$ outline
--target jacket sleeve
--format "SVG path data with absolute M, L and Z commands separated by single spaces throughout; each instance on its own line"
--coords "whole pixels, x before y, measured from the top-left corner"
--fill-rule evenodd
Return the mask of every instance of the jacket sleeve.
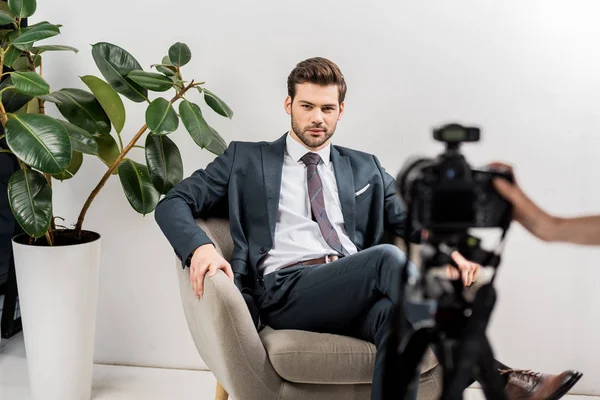
M 374 155 L 374 159 L 382 177 L 384 186 L 384 226 L 386 231 L 402 238 L 406 238 L 407 234 L 406 230 L 408 214 L 406 205 L 400 196 L 397 192 L 397 185 L 395 180 L 380 164 L 379 160 Z M 408 240 L 414 243 L 420 243 L 420 234 L 414 230 L 409 233 Z
M 184 269 L 194 250 L 201 246 L 212 242 L 203 230 L 197 226 L 195 220 L 203 211 L 218 203 L 220 199 L 227 195 L 229 182 L 235 157 L 236 143 L 232 141 L 226 151 L 213 161 L 204 169 L 197 170 L 189 177 L 185 179 L 169 191 L 165 197 L 160 201 L 155 210 L 155 219 L 177 255 L 182 261 L 182 266 Z

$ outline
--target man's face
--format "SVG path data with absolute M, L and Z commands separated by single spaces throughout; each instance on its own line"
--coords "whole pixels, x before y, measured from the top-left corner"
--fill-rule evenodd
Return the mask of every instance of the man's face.
M 318 151 L 328 145 L 330 137 L 334 134 L 337 123 L 342 118 L 344 107 L 344 103 L 339 104 L 339 97 L 337 85 L 322 86 L 310 83 L 296 84 L 296 93 L 293 102 L 289 95 L 285 101 L 285 108 L 287 113 L 291 116 L 292 130 L 291 134 L 293 138 L 301 143 L 306 147 L 314 151 Z

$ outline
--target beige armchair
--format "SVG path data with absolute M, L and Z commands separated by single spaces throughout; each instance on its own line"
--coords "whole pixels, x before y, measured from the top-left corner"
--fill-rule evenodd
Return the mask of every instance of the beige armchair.
M 189 270 L 183 270 L 179 260 L 176 264 L 182 302 L 188 325 L 199 354 L 218 380 L 216 400 L 226 400 L 229 393 L 234 400 L 286 400 L 290 399 L 306 400 L 319 399 L 336 400 L 369 399 L 376 347 L 370 343 L 350 337 L 294 330 L 275 330 L 267 327 L 257 332 L 243 297 L 235 285 L 220 271 L 214 277 L 205 279 L 204 293 L 201 299 L 195 298 L 189 282 Z M 441 391 L 442 370 L 433 354 L 430 350 L 421 364 L 422 371 L 419 390 L 419 400 L 438 398 Z M 233 246 L 227 219 L 210 219 L 197 222 L 214 242 L 219 252 L 227 259 L 232 255 Z

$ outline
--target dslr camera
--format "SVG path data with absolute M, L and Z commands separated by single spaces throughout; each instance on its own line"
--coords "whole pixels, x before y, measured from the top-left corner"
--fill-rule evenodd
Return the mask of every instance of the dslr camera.
M 416 371 L 426 349 L 432 345 L 444 370 L 444 383 L 442 399 L 462 399 L 462 394 L 472 376 L 480 383 L 488 400 L 504 400 L 503 381 L 493 367 L 493 351 L 485 332 L 497 297 L 493 284 L 500 261 L 504 240 L 512 218 L 512 205 L 495 190 L 492 180 L 499 178 L 515 181 L 510 171 L 490 168 L 476 169 L 471 167 L 459 150 L 462 142 L 477 142 L 480 138 L 480 128 L 451 123 L 433 130 L 434 139 L 446 144 L 446 150 L 434 158 L 414 158 L 406 163 L 397 176 L 398 193 L 407 205 L 406 233 L 405 238 L 407 254 L 411 254 L 409 238 L 419 233 L 421 240 L 421 272 L 417 277 L 409 276 L 407 267 L 399 284 L 400 290 L 404 292 L 401 303 L 396 312 L 391 337 L 398 339 L 389 347 L 397 351 L 400 358 L 401 371 L 393 376 L 384 369 L 384 393 L 414 394 L 417 389 Z M 468 260 L 479 263 L 489 276 L 485 279 L 478 278 L 478 284 L 465 288 L 461 279 L 449 279 L 446 274 L 447 265 L 457 266 L 451 255 L 456 249 Z M 492 252 L 483 248 L 481 239 L 470 234 L 470 228 L 502 228 L 502 236 L 498 245 Z M 412 322 L 415 331 L 407 330 L 403 324 L 404 310 L 408 304 L 412 309 L 413 319 L 418 310 L 418 320 Z
M 435 158 L 420 158 L 409 160 L 398 174 L 397 181 L 399 192 L 411 211 L 410 216 L 413 229 L 425 229 L 438 232 L 451 232 L 464 231 L 470 228 L 507 227 L 511 220 L 512 208 L 511 204 L 497 193 L 492 183 L 493 179 L 500 178 L 513 182 L 513 176 L 509 171 L 490 168 L 472 169 L 460 151 L 460 145 L 464 142 L 477 142 L 480 138 L 480 129 L 476 127 L 468 127 L 453 123 L 433 130 L 434 139 L 446 144 L 446 150 Z

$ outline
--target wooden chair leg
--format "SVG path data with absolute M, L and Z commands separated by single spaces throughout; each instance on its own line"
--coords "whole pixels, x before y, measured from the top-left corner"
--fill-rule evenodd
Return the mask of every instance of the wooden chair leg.
M 217 383 L 215 400 L 228 400 L 228 394 L 218 381 Z

